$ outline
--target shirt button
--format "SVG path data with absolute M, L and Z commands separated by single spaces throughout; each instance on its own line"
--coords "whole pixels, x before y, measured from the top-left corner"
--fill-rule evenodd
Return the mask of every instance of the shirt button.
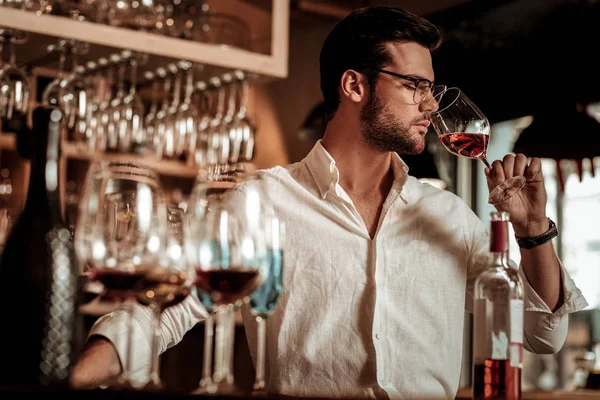
M 381 338 L 380 334 L 378 332 L 376 335 L 375 333 L 375 338 L 378 340 L 382 339 Z

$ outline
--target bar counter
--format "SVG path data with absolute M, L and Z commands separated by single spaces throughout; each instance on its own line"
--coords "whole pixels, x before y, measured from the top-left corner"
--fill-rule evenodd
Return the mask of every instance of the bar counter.
M 585 390 L 581 389 L 576 391 L 524 391 L 522 394 L 522 400 L 593 400 L 591 399 L 600 400 L 600 390 Z M 470 388 L 464 388 L 459 390 L 454 400 L 471 400 L 471 393 Z
M 148 399 L 186 399 L 237 400 L 241 399 L 268 400 L 325 400 L 325 398 L 307 397 L 277 396 L 278 395 L 261 396 L 245 394 L 220 395 L 198 395 L 174 392 L 153 392 L 131 391 L 101 390 L 53 390 L 33 388 L 0 388 L 0 398 L 5 399 L 8 395 L 12 394 L 16 396 L 29 394 L 56 395 L 60 396 L 61 400 L 77 399 L 94 400 L 101 400 Z M 578 390 L 576 391 L 554 391 L 550 392 L 538 391 L 524 391 L 521 400 L 600 400 L 600 390 Z M 470 390 L 467 388 L 459 390 L 454 400 L 471 400 L 470 395 Z M 416 398 L 413 400 L 427 400 L 424 398 Z

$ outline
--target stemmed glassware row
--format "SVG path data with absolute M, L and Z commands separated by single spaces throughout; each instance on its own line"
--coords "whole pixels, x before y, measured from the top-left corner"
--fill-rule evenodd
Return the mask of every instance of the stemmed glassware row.
M 253 156 L 255 127 L 247 112 L 250 75 L 238 70 L 225 73 L 206 80 L 198 80 L 203 68 L 184 60 L 142 73 L 143 81 L 138 79 L 140 66 L 146 65 L 148 57 L 142 54 L 126 51 L 93 61 L 80 62 L 80 56 L 89 52 L 89 45 L 73 40 L 59 40 L 47 49 L 48 53 L 56 55 L 58 61 L 55 79 L 45 87 L 42 96 L 42 104 L 60 108 L 65 114 L 65 129 L 69 140 L 76 143 L 79 151 L 136 153 L 162 159 L 181 160 L 190 166 L 205 167 L 217 165 L 222 169 L 240 162 L 250 162 Z M 15 119 L 13 114 L 26 115 L 28 108 L 29 85 L 24 70 L 13 71 L 12 61 L 3 70 L 12 71 L 10 85 L 5 78 L 8 74 L 0 72 L 0 83 L 2 90 L 0 109 L 5 120 Z M 149 89 L 148 108 L 140 93 L 140 87 Z
M 209 316 L 205 322 L 206 338 L 215 330 L 215 343 L 205 342 L 202 378 L 195 393 L 240 393 L 232 371 L 234 354 L 235 312 L 241 307 L 249 307 L 258 324 L 259 330 L 255 393 L 265 393 L 265 321 L 274 310 L 283 286 L 283 226 L 261 188 L 261 179 L 251 164 L 238 165 L 234 174 L 203 173 L 199 175 L 185 210 L 167 205 L 159 177 L 149 168 L 136 164 L 117 162 L 97 162 L 92 165 L 86 179 L 75 230 L 74 241 L 84 280 L 101 284 L 103 289 L 98 295 L 102 300 L 119 302 L 129 316 L 136 305 L 147 306 L 155 322 L 152 335 L 150 371 L 142 390 L 164 390 L 164 384 L 160 376 L 159 348 L 160 320 L 163 311 L 193 295 L 206 307 Z M 108 383 L 116 388 L 133 388 L 130 365 L 133 358 L 131 338 L 124 334 L 115 345 L 124 357 L 122 364 L 123 370 L 117 381 Z M 130 332 L 131 318 L 123 321 L 122 332 Z M 239 195 L 240 185 L 244 186 L 244 196 Z

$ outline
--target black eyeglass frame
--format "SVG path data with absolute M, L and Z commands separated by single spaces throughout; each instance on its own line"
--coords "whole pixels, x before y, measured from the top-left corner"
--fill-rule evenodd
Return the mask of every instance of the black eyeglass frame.
M 404 75 L 390 71 L 382 69 L 373 69 L 377 72 L 382 73 L 409 81 L 415 84 L 415 87 L 404 85 L 408 88 L 414 90 L 413 97 L 413 101 L 415 104 L 419 104 L 423 102 L 427 96 L 425 96 L 418 103 L 415 98 L 418 88 L 421 82 L 429 82 L 429 89 L 430 93 L 434 94 L 435 87 L 439 87 L 442 91 L 444 87 L 445 89 L 445 85 L 435 85 L 435 83 L 425 78 L 416 78 Z

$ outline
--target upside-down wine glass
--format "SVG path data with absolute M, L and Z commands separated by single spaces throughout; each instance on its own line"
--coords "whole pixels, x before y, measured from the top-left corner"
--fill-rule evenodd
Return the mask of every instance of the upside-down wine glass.
M 451 87 L 436 95 L 435 100 L 439 105 L 438 110 L 432 113 L 430 118 L 433 126 L 441 142 L 448 151 L 457 156 L 481 160 L 491 171 L 491 165 L 487 159 L 487 153 L 490 131 L 490 124 L 487 118 L 479 108 L 457 87 Z M 513 176 L 491 190 L 487 201 L 491 206 L 507 201 L 524 186 L 526 179 L 522 176 Z

